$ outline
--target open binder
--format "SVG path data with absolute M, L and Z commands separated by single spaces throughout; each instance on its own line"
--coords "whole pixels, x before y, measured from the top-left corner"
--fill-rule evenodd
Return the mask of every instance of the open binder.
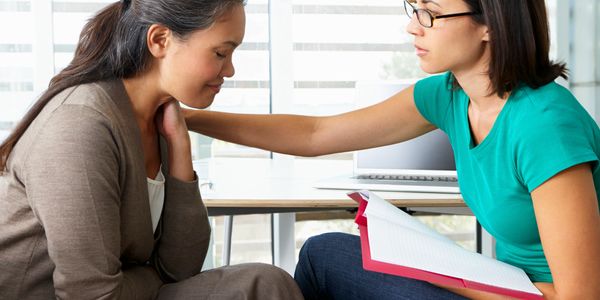
M 406 277 L 452 287 L 467 288 L 499 294 L 522 299 L 543 299 L 541 292 L 534 286 L 523 270 L 510 265 L 461 248 L 452 241 L 425 226 L 415 219 L 369 191 L 349 192 L 349 197 L 358 202 L 359 206 L 355 221 L 359 228 L 360 233 L 363 267 L 366 270 Z

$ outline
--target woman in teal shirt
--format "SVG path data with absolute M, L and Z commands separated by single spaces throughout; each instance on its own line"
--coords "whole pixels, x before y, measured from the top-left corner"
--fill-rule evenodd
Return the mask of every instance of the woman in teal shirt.
M 569 91 L 554 82 L 558 76 L 566 77 L 565 65 L 549 61 L 549 36 L 544 0 L 448 0 L 420 1 L 404 2 L 407 15 L 412 19 L 406 30 L 413 36 L 421 68 L 429 74 L 442 73 L 422 80 L 381 103 L 359 110 L 335 116 L 317 117 L 286 115 L 244 115 L 199 111 L 185 111 L 189 129 L 224 140 L 293 155 L 312 156 L 374 147 L 402 142 L 439 128 L 448 134 L 455 155 L 460 186 L 464 199 L 484 228 L 496 238 L 497 259 L 523 269 L 547 298 L 584 299 L 600 299 L 600 217 L 598 205 L 600 132 L 596 123 Z M 309 239 L 302 249 L 295 277 L 307 299 L 324 298 L 450 298 L 455 297 L 486 298 L 494 295 L 466 289 L 449 289 L 407 279 L 364 271 L 361 266 L 358 237 L 341 234 L 326 234 Z

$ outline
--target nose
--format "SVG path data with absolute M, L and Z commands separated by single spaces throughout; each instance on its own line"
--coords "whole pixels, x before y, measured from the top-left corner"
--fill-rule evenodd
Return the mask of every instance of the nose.
M 235 69 L 233 64 L 231 56 L 227 59 L 227 60 L 223 66 L 223 68 L 221 74 L 222 77 L 233 77 L 235 73 Z
M 420 36 L 424 33 L 423 28 L 419 23 L 416 15 L 413 15 L 410 19 L 410 21 L 407 26 L 406 29 L 406 30 L 409 34 L 417 36 Z

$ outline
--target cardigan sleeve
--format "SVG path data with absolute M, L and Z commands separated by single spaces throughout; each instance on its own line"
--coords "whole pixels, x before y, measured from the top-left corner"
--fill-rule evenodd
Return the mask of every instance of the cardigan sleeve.
M 111 122 L 98 112 L 86 106 L 65 104 L 56 109 L 44 125 L 25 160 L 25 183 L 28 200 L 46 235 L 48 254 L 55 267 L 53 274 L 53 282 L 57 298 L 64 299 L 150 299 L 156 294 L 162 283 L 156 271 L 150 265 L 133 265 L 123 269 L 120 259 L 120 190 L 118 177 L 120 164 L 117 146 L 114 139 Z
M 165 201 L 159 225 L 160 235 L 153 257 L 153 263 L 164 282 L 174 282 L 183 280 L 199 273 L 207 253 L 210 240 L 211 229 L 208 219 L 207 210 L 201 198 L 197 176 L 194 173 L 194 180 L 190 182 L 185 182 L 171 176 L 169 172 L 167 149 L 165 140 L 161 138 L 161 153 L 163 169 L 165 176 Z

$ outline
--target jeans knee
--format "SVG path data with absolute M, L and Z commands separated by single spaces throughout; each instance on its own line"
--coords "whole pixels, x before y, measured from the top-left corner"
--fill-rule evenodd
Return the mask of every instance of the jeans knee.
M 326 233 L 310 237 L 305 242 L 301 248 L 299 255 L 299 264 L 315 259 L 315 257 L 326 257 L 330 254 L 334 255 L 336 250 L 340 245 L 342 241 L 352 237 L 353 236 L 345 233 L 333 232 L 331 233 Z

